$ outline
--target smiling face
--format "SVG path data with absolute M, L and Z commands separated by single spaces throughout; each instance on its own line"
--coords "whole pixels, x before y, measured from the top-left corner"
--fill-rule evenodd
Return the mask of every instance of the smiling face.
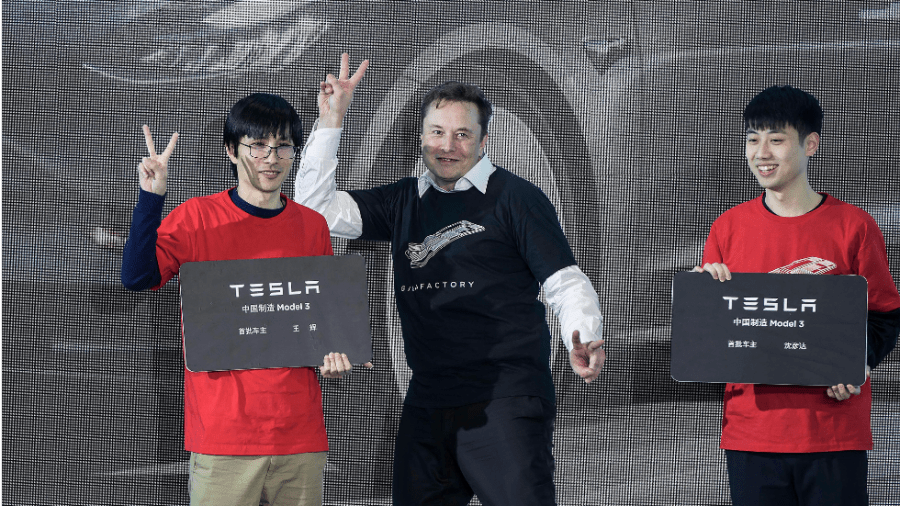
M 238 185 L 237 191 L 240 197 L 249 203 L 258 207 L 267 208 L 276 208 L 281 206 L 280 195 L 281 187 L 291 168 L 293 162 L 291 158 L 284 159 L 278 158 L 275 148 L 282 146 L 294 146 L 290 139 L 271 137 L 264 139 L 256 139 L 243 136 L 236 148 L 228 147 L 228 156 L 237 167 Z M 272 148 L 267 158 L 255 158 L 251 156 L 251 146 L 255 144 L 262 144 Z
M 813 131 L 801 141 L 798 131 L 793 126 L 786 126 L 782 128 L 754 130 L 749 128 L 746 133 L 746 156 L 750 170 L 764 189 L 779 192 L 785 192 L 808 185 L 806 173 L 809 159 L 817 151 L 819 143 L 819 135 Z
M 487 142 L 487 135 L 482 135 L 477 106 L 472 102 L 449 101 L 433 102 L 423 120 L 423 132 L 421 136 L 421 146 L 424 164 L 431 173 L 437 185 L 446 190 L 452 190 L 459 179 L 475 166 L 481 157 Z

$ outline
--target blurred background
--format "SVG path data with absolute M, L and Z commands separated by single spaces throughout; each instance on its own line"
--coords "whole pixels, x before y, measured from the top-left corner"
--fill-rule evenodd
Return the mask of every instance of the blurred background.
M 146 150 L 139 126 L 148 123 L 158 140 L 182 134 L 171 163 L 166 212 L 192 196 L 217 192 L 235 185 L 222 148 L 222 125 L 230 104 L 253 91 L 277 92 L 294 104 L 308 129 L 316 118 L 317 82 L 338 70 L 340 52 L 350 52 L 352 69 L 365 57 L 372 61 L 345 123 L 340 153 L 339 189 L 366 188 L 420 173 L 417 107 L 426 90 L 450 78 L 480 85 L 496 106 L 488 150 L 492 160 L 540 186 L 552 201 L 578 260 L 600 295 L 609 359 L 599 381 L 586 385 L 570 371 L 555 316 L 552 365 L 559 409 L 555 435 L 557 499 L 561 505 L 730 505 L 723 452 L 718 449 L 723 385 L 675 383 L 668 374 L 671 276 L 698 263 L 709 226 L 721 212 L 761 193 L 743 158 L 742 106 L 769 84 L 791 84 L 816 94 L 826 112 L 823 143 L 809 170 L 813 187 L 869 211 L 883 229 L 894 280 L 900 279 L 900 37 L 900 3 L 868 1 L 552 2 L 528 1 L 35 1 L 3 0 L 2 250 L 3 504 L 187 505 L 187 457 L 183 445 L 182 359 L 177 281 L 153 293 L 129 293 L 118 283 L 121 255 L 137 194 L 136 166 Z M 359 253 L 367 258 L 375 368 L 322 384 L 331 449 L 326 470 L 326 504 L 389 505 L 394 436 L 408 376 L 393 296 L 390 261 L 386 244 L 334 240 L 335 254 Z M 892 420 L 900 410 L 900 353 L 895 352 L 873 373 L 875 450 L 870 453 L 870 493 L 872 505 L 895 504 L 900 492 L 900 437 Z M 293 176 L 283 190 L 293 194 Z

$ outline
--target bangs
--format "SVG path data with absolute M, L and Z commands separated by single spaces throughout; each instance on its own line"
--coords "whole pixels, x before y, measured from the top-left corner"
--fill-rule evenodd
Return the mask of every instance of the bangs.
M 235 104 L 225 122 L 224 135 L 224 144 L 235 146 L 244 136 L 255 139 L 265 139 L 273 137 L 292 141 L 296 146 L 302 146 L 302 128 L 300 119 L 293 107 L 286 101 L 277 95 L 263 94 L 253 94 Z

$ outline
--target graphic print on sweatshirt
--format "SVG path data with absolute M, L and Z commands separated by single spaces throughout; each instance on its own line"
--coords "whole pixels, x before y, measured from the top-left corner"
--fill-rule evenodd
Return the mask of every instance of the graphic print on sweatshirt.
M 837 265 L 833 262 L 816 257 L 809 257 L 797 260 L 785 266 L 770 271 L 770 273 L 791 274 L 823 274 L 837 268 Z
M 437 232 L 426 237 L 423 243 L 410 243 L 405 254 L 411 261 L 411 268 L 419 268 L 424 267 L 431 258 L 436 255 L 439 251 L 453 242 L 466 236 L 485 231 L 484 227 L 465 220 L 462 220 L 458 222 L 445 227 Z

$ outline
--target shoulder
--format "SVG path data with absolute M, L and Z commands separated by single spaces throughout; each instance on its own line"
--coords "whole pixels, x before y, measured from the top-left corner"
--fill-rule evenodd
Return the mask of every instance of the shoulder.
M 393 203 L 418 197 L 418 178 L 412 177 L 406 177 L 392 183 L 367 189 L 351 190 L 347 192 L 358 204 L 363 203 L 370 205 L 375 205 L 387 203 Z
M 284 211 L 294 219 L 298 219 L 311 224 L 327 228 L 326 220 L 323 215 L 316 211 L 300 204 L 286 197 L 286 207 Z
M 874 218 L 866 211 L 858 207 L 826 194 L 826 200 L 823 204 L 824 209 L 852 220 L 857 220 L 861 222 L 874 224 L 875 222 Z
M 203 213 L 215 212 L 215 209 L 220 208 L 230 202 L 227 190 L 215 194 L 191 197 L 174 208 L 168 216 L 191 215 L 197 215 Z
M 744 202 L 729 209 L 724 212 L 714 221 L 714 225 L 718 224 L 720 226 L 736 222 L 750 218 L 752 219 L 762 211 L 766 211 L 762 203 L 762 198 L 761 196 L 748 201 Z
M 519 202 L 524 203 L 527 207 L 531 207 L 536 204 L 550 204 L 550 200 L 543 191 L 543 190 L 533 183 L 519 176 L 500 166 L 495 166 L 495 170 L 488 181 L 488 192 L 496 191 L 501 195 L 513 202 Z

